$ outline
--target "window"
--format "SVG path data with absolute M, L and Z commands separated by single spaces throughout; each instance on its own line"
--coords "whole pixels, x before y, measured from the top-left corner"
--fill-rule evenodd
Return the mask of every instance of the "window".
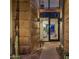
M 50 0 L 50 8 L 57 7 L 59 7 L 59 0 Z M 47 8 L 48 8 L 48 0 L 40 0 L 40 7 Z

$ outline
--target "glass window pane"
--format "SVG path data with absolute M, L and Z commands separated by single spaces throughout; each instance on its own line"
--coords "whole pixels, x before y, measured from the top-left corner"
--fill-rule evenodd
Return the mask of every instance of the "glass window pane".
M 48 24 L 49 26 L 48 22 L 48 18 L 40 18 L 40 37 L 41 41 L 49 41 L 49 31 Z
M 59 0 L 50 0 L 50 7 L 59 7 Z
M 59 0 L 50 0 L 50 8 L 55 7 L 59 7 Z M 41 6 L 42 4 L 44 8 L 48 8 L 48 0 L 41 0 L 40 2 Z
M 58 19 L 56 19 L 52 18 L 51 20 L 50 18 L 50 40 L 58 40 Z
M 48 8 L 48 0 L 40 0 L 40 6 L 41 4 L 44 8 Z

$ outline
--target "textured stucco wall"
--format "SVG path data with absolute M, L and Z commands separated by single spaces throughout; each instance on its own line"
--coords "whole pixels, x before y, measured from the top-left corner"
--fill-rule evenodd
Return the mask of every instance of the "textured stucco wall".
M 20 9 L 19 16 L 19 43 L 20 51 L 22 52 L 23 49 L 28 49 L 29 47 L 33 48 L 37 46 L 38 46 L 38 42 L 37 40 L 39 37 L 34 33 L 38 30 L 33 28 L 35 25 L 36 27 L 34 20 L 37 16 L 36 17 L 37 13 L 37 6 L 35 2 L 32 2 L 32 0 L 19 0 L 20 1 L 19 6 L 19 11 Z M 11 22 L 11 34 L 13 34 L 12 43 L 16 44 L 15 43 L 15 25 L 16 15 L 16 11 L 17 5 L 16 7 L 17 3 L 16 2 L 17 0 L 12 0 L 12 11 L 11 9 L 12 14 L 11 19 L 12 17 Z M 26 50 L 24 51 L 29 51 L 27 50 Z M 12 28 L 12 26 L 13 26 L 13 27 Z M 32 36 L 32 34 L 33 34 L 33 35 Z M 17 43 L 18 43 L 18 42 L 17 41 Z M 30 50 L 30 49 L 29 48 L 29 50 Z

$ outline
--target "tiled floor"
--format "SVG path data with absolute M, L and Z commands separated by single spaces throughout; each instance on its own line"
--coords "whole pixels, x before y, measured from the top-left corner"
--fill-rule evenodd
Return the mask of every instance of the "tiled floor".
M 59 59 L 60 57 L 57 52 L 55 48 L 47 48 L 49 49 L 44 50 L 46 49 L 43 49 L 41 55 L 40 54 L 40 59 Z
M 58 53 L 57 52 L 56 47 L 54 47 L 48 46 L 51 44 L 42 46 L 42 49 L 39 55 L 38 51 L 32 54 L 24 55 L 20 55 L 20 59 L 60 59 L 60 57 Z
M 57 52 L 55 48 L 49 48 L 47 49 L 43 49 L 40 55 L 36 54 L 30 55 L 21 55 L 21 59 L 59 59 L 60 57 Z
M 36 53 L 31 55 L 25 56 L 21 56 L 21 59 L 60 59 L 60 57 L 57 52 L 56 47 L 53 47 L 52 49 L 52 47 L 48 45 L 49 46 L 44 45 L 42 48 L 42 50 L 40 54 L 40 56 L 36 51 Z

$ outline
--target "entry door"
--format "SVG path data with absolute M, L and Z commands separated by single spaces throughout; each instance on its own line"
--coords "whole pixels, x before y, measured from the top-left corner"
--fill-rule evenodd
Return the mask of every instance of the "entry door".
M 49 18 L 51 19 L 47 18 L 40 18 L 40 40 L 43 41 L 48 41 L 59 40 L 58 37 L 58 19 L 56 18 Z M 49 24 L 49 19 L 50 21 L 50 25 Z M 49 26 L 50 28 L 50 30 L 49 30 Z M 50 33 L 50 35 L 49 35 L 49 31 Z M 49 40 L 49 36 L 50 36 L 50 38 Z

